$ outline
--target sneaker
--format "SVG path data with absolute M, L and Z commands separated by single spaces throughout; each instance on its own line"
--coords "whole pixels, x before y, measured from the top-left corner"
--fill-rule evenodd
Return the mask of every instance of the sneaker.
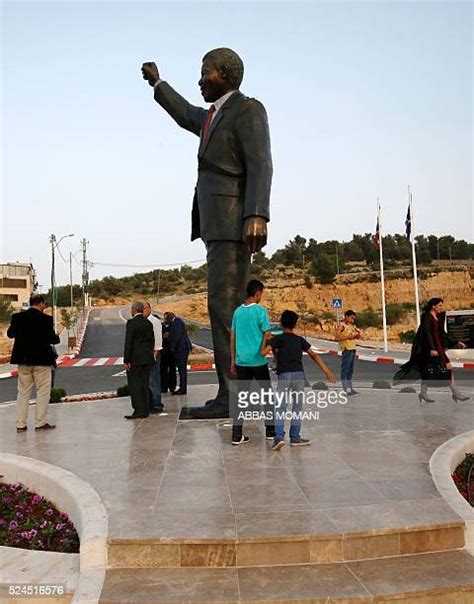
M 284 438 L 275 438 L 275 439 L 271 448 L 272 451 L 278 451 L 285 445 Z
M 308 446 L 311 444 L 311 440 L 299 437 L 298 438 L 292 439 L 290 441 L 290 446 Z
M 242 435 L 240 438 L 234 439 L 234 436 L 232 439 L 232 445 L 236 445 L 235 446 L 249 442 L 250 438 L 247 436 Z
M 35 428 L 36 431 L 42 430 L 46 430 L 55 429 L 57 425 L 46 423 L 41 426 Z
M 27 426 L 22 426 L 24 427 L 17 427 L 16 430 L 18 433 L 25 432 L 27 430 Z
M 351 389 L 351 391 L 347 393 L 347 394 L 351 396 L 355 396 L 360 394 L 359 392 L 354 390 L 355 389 Z
M 275 438 L 275 427 L 273 426 L 267 426 L 266 429 L 266 434 L 265 438 L 268 440 L 274 440 Z

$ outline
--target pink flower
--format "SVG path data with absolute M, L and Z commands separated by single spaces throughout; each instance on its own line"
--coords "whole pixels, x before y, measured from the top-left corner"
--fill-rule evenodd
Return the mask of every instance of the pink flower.
M 52 516 L 54 513 L 53 509 L 49 508 L 46 512 L 47 517 L 48 516 Z
M 14 530 L 18 528 L 18 523 L 14 520 L 10 522 L 9 526 L 9 530 Z
M 34 495 L 32 499 L 32 503 L 35 504 L 36 504 L 40 503 L 43 499 L 43 497 L 38 495 Z

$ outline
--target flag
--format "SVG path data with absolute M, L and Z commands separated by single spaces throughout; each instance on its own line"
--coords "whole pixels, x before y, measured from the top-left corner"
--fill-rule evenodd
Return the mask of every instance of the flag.
M 375 235 L 374 233 L 373 240 L 374 246 L 376 249 L 380 249 L 380 226 L 379 217 L 377 217 L 377 221 Z
M 406 232 L 406 238 L 409 240 L 411 240 L 411 215 L 410 206 L 408 206 L 407 214 L 405 222 Z

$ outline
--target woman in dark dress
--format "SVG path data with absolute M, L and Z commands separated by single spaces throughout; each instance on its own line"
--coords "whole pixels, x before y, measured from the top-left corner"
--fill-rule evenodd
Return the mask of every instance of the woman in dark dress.
M 444 349 L 456 347 L 461 348 L 466 348 L 464 343 L 454 341 L 446 332 L 444 326 L 445 315 L 442 298 L 432 298 L 427 304 L 422 315 L 420 324 L 412 348 L 410 360 L 399 369 L 394 378 L 394 385 L 404 380 L 416 380 L 421 379 L 421 390 L 419 396 L 420 401 L 431 403 L 435 400 L 428 397 L 428 384 L 439 385 L 448 382 L 450 386 L 453 400 L 458 401 L 467 401 L 470 397 L 461 394 L 456 387 L 452 370 L 452 366 Z

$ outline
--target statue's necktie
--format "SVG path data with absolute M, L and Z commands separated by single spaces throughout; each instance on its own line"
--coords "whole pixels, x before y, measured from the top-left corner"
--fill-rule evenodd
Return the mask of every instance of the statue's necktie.
M 202 139 L 204 142 L 207 138 L 212 119 L 213 116 L 216 110 L 215 105 L 211 105 L 208 111 L 202 130 Z

